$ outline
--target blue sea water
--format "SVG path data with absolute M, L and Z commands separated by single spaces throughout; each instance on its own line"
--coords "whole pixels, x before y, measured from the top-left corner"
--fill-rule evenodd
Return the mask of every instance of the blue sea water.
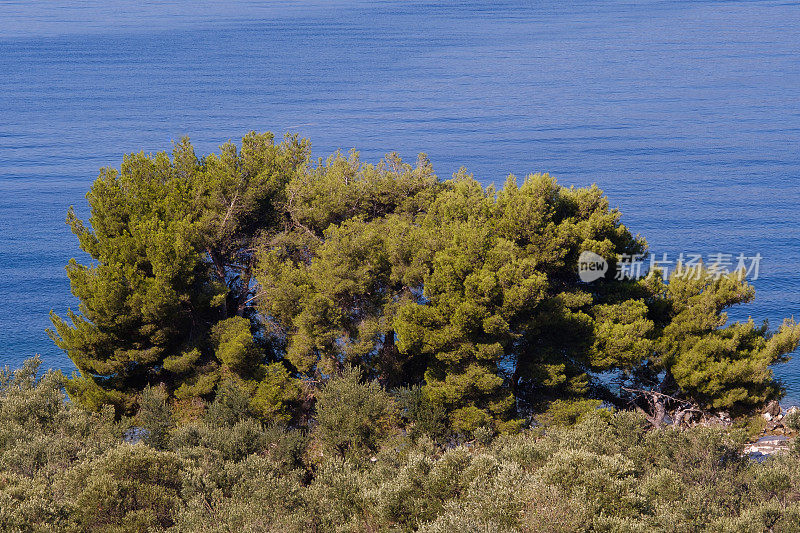
M 23 359 L 40 352 L 47 366 L 72 370 L 71 362 L 45 337 L 49 311 L 75 306 L 63 268 L 79 250 L 63 219 L 70 204 L 86 215 L 85 193 L 102 166 L 118 166 L 125 152 L 170 150 L 172 141 L 188 134 L 202 154 L 250 130 L 293 131 L 312 138 L 315 156 L 356 147 L 368 161 L 394 150 L 411 159 L 424 150 L 443 178 L 465 165 L 484 183 L 502 183 L 507 175 L 548 170 L 566 185 L 599 184 L 622 211 L 625 224 L 646 237 L 655 253 L 762 254 L 756 302 L 731 313 L 732 318 L 768 319 L 776 327 L 784 317 L 800 314 L 800 152 L 800 3 L 787 1 L 588 1 L 420 2 L 416 1 L 150 2 L 36 2 L 0 1 L 0 365 L 18 366 Z M 800 357 L 775 370 L 786 384 L 790 403 L 800 402 Z

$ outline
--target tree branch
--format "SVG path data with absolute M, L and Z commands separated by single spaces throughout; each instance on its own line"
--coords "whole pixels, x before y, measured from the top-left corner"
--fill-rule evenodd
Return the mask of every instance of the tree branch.
M 238 198 L 238 190 L 234 196 L 227 210 L 224 218 L 220 224 L 219 232 L 222 233 L 232 212 L 236 202 Z

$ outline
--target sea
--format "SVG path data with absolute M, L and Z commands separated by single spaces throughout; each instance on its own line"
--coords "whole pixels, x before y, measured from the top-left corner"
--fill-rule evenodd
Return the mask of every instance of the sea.
M 507 176 L 549 171 L 564 185 L 602 187 L 630 229 L 646 238 L 655 257 L 667 263 L 681 256 L 747 258 L 757 300 L 730 311 L 730 320 L 768 320 L 771 328 L 800 313 L 800 7 L 799 1 L 452 1 L 163 1 L 0 1 L 0 366 L 16 367 L 33 354 L 41 354 L 45 366 L 73 371 L 73 364 L 46 336 L 49 312 L 77 308 L 63 267 L 72 256 L 86 261 L 64 220 L 69 205 L 88 215 L 85 194 L 102 166 L 119 166 L 124 153 L 170 151 L 172 143 L 188 135 L 201 155 L 252 130 L 297 133 L 312 140 L 314 157 L 354 148 L 369 162 L 395 151 L 412 162 L 420 151 L 427 153 L 440 177 L 447 179 L 463 165 L 483 183 L 502 185 Z M 800 356 L 774 370 L 787 389 L 787 403 L 800 403 Z

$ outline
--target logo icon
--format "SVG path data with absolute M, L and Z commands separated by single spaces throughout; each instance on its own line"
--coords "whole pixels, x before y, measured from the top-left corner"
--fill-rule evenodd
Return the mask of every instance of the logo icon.
M 602 256 L 590 251 L 583 251 L 580 255 L 578 261 L 578 275 L 582 282 L 589 283 L 603 277 L 608 270 L 608 263 Z

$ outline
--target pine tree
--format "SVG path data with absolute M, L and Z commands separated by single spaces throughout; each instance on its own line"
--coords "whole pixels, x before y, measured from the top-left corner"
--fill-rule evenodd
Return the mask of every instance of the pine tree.
M 296 421 L 302 404 L 350 367 L 386 387 L 417 386 L 423 403 L 446 413 L 447 430 L 463 434 L 517 430 L 525 414 L 557 399 L 578 400 L 593 397 L 624 405 L 629 400 L 620 383 L 674 397 L 705 409 L 746 410 L 781 395 L 770 365 L 784 361 L 800 342 L 800 327 L 789 321 L 775 333 L 749 322 L 726 325 L 726 308 L 752 300 L 753 290 L 739 275 L 711 276 L 708 270 L 663 281 L 655 274 L 643 279 L 615 279 L 618 257 L 647 253 L 646 241 L 630 232 L 599 188 L 565 188 L 547 174 L 527 176 L 520 185 L 512 175 L 502 188 L 484 187 L 464 170 L 440 182 L 424 154 L 411 166 L 392 153 L 377 165 L 364 164 L 355 152 L 309 163 L 309 142 L 291 136 L 276 144 L 271 134 L 249 133 L 239 148 L 228 142 L 217 153 L 198 160 L 188 139 L 177 144 L 172 153 L 126 155 L 120 170 L 103 169 L 87 196 L 92 214 L 87 226 L 70 209 L 68 222 L 90 260 L 85 266 L 72 259 L 67 268 L 73 292 L 80 300 L 78 312 L 68 311 L 65 319 L 53 314 L 53 338 L 80 370 L 65 386 L 73 399 L 95 410 L 112 403 L 119 413 L 133 413 L 141 391 L 154 386 L 173 404 L 235 391 L 239 407 L 268 421 Z M 608 262 L 607 274 L 590 284 L 578 279 L 577 260 L 583 251 L 593 252 Z M 600 372 L 617 374 L 616 387 L 596 378 Z
M 91 261 L 86 266 L 73 259 L 67 267 L 73 294 L 81 300 L 78 312 L 68 311 L 66 320 L 52 312 L 53 329 L 48 333 L 73 361 L 79 371 L 66 385 L 71 398 L 93 409 L 112 403 L 121 413 L 134 410 L 138 393 L 149 385 L 164 384 L 171 397 L 207 397 L 218 383 L 223 368 L 253 379 L 257 365 L 270 354 L 252 336 L 252 272 L 255 243 L 282 223 L 278 206 L 287 182 L 304 167 L 308 158 L 308 143 L 292 137 L 276 145 L 271 134 L 249 134 L 244 137 L 240 151 L 231 142 L 222 146 L 220 154 L 199 160 L 187 138 L 176 145 L 171 158 L 167 153 L 127 155 L 120 169 L 104 168 L 87 195 L 92 214 L 86 226 L 71 208 L 66 219 Z
M 667 310 L 656 343 L 658 367 L 667 371 L 667 381 L 673 380 L 678 389 L 690 399 L 704 408 L 743 411 L 781 396 L 783 391 L 774 378 L 771 366 L 788 360 L 788 355 L 797 348 L 800 341 L 800 325 L 791 320 L 785 321 L 777 331 L 771 332 L 767 322 L 757 326 L 751 317 L 747 322 L 727 323 L 727 308 L 753 300 L 755 293 L 753 288 L 746 280 L 741 270 L 725 275 L 716 275 L 701 265 L 692 270 L 674 271 L 662 294 Z
M 619 213 L 609 208 L 608 202 L 597 188 L 576 190 L 563 188 L 548 175 L 530 175 L 520 188 L 512 176 L 501 190 L 485 189 L 463 171 L 452 180 L 450 189 L 438 196 L 420 227 L 426 232 L 428 273 L 423 280 L 424 300 L 404 303 L 396 321 L 401 351 L 428 353 L 430 360 L 426 374 L 425 394 L 433 401 L 447 405 L 454 430 L 468 433 L 487 424 L 505 432 L 518 427 L 517 401 L 524 397 L 531 403 L 555 396 L 585 394 L 588 372 L 602 365 L 592 359 L 591 349 L 595 331 L 594 308 L 604 301 L 578 280 L 575 265 L 582 250 L 591 250 L 613 261 L 616 254 L 637 253 L 645 244 L 631 235 L 619 222 Z M 622 346 L 603 363 L 607 368 L 629 364 L 631 346 Z M 613 321 L 613 313 L 600 311 L 600 325 Z M 611 279 L 599 281 L 598 286 L 616 283 Z

